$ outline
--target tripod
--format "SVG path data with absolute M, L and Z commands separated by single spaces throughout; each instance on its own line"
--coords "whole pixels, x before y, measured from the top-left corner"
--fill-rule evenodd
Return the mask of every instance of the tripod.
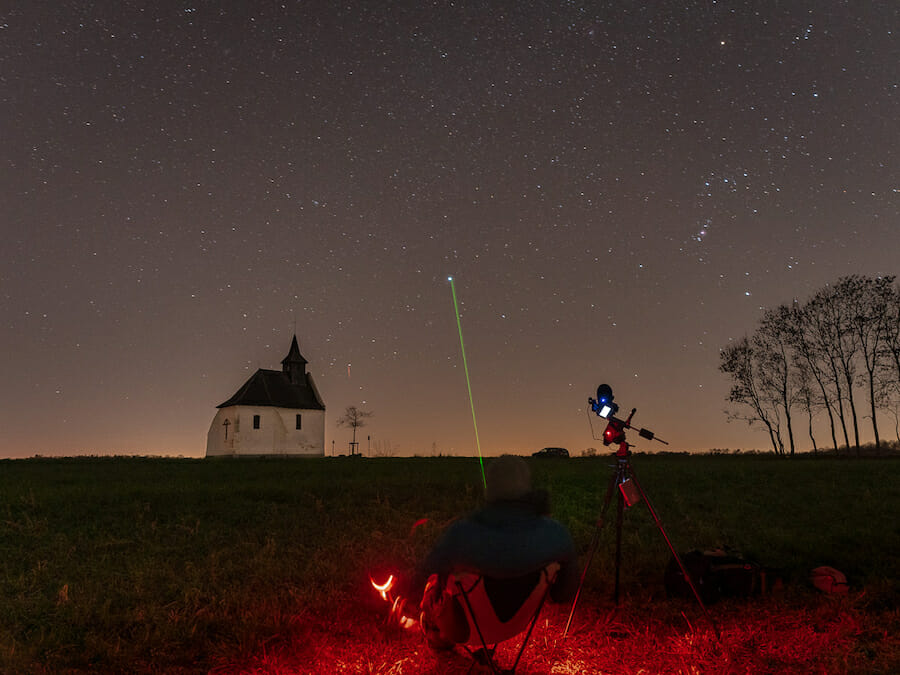
M 614 456 L 616 461 L 593 536 L 590 549 L 573 602 L 563 636 L 565 639 L 570 628 L 587 573 L 599 544 L 600 533 L 603 527 L 606 515 L 615 492 L 617 505 L 616 516 L 616 535 L 614 601 L 618 606 L 619 596 L 623 516 L 625 508 L 644 502 L 680 569 L 702 611 L 713 627 L 718 639 L 719 633 L 718 628 L 708 611 L 691 576 L 688 572 L 639 482 L 630 463 L 630 445 L 626 442 L 624 429 L 631 428 L 630 422 L 637 409 L 632 410 L 627 420 L 621 420 L 611 415 L 618 407 L 600 406 L 595 400 L 588 399 L 599 416 L 602 410 L 609 421 L 603 439 L 605 445 L 615 442 L 620 445 Z M 654 439 L 654 433 L 640 428 L 639 433 L 643 438 Z M 602 396 L 600 398 L 601 403 L 607 403 Z M 609 402 L 613 398 L 610 389 Z

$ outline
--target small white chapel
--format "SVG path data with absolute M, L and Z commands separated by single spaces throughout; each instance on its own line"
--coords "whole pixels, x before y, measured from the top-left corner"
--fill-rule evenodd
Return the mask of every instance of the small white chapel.
M 296 456 L 323 457 L 325 453 L 325 406 L 310 373 L 306 373 L 307 362 L 300 353 L 296 336 L 294 336 L 288 354 L 282 361 L 282 370 L 258 369 L 238 390 L 232 397 L 220 404 L 208 431 L 206 456 Z

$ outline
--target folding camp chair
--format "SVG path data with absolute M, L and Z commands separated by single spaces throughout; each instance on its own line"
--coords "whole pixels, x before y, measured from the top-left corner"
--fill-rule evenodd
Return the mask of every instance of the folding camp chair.
M 462 643 L 476 662 L 481 661 L 496 675 L 513 674 L 525 649 L 544 603 L 561 565 L 554 562 L 529 574 L 511 579 L 498 579 L 471 572 L 457 572 L 451 575 L 447 588 L 460 602 L 469 626 L 469 638 Z M 527 630 L 511 669 L 503 670 L 496 663 L 494 654 L 498 644 L 514 637 Z M 473 651 L 479 644 L 482 649 Z

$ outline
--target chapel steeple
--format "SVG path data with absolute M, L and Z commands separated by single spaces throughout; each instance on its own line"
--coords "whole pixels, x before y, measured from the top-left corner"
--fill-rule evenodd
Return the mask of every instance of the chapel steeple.
M 282 370 L 290 379 L 291 384 L 304 386 L 307 384 L 305 367 L 308 362 L 300 353 L 296 335 L 294 335 L 292 341 L 288 355 L 282 361 Z

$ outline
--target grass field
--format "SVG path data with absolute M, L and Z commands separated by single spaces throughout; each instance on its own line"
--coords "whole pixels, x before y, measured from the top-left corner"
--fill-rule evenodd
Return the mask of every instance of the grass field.
M 388 608 L 369 585 L 369 576 L 394 572 L 405 580 L 447 522 L 479 505 L 482 478 L 475 458 L 412 458 L 289 460 L 205 460 L 122 458 L 41 459 L 0 461 L 0 673 L 465 673 L 469 663 L 460 655 L 434 656 L 416 633 L 386 624 Z M 900 459 L 780 459 L 764 456 L 638 456 L 631 463 L 676 547 L 681 551 L 727 545 L 785 573 L 785 590 L 775 596 L 720 602 L 708 608 L 721 633 L 720 641 L 695 602 L 665 599 L 662 577 L 670 552 L 642 504 L 625 512 L 621 603 L 612 604 L 614 525 L 604 527 L 570 637 L 561 639 L 568 607 L 547 607 L 518 672 L 525 673 L 900 673 Z M 579 547 L 588 548 L 611 471 L 609 458 L 532 461 L 536 485 L 551 491 L 554 515 L 569 527 Z M 809 569 L 826 564 L 846 572 L 852 588 L 846 597 L 826 596 L 812 589 L 806 579 Z

